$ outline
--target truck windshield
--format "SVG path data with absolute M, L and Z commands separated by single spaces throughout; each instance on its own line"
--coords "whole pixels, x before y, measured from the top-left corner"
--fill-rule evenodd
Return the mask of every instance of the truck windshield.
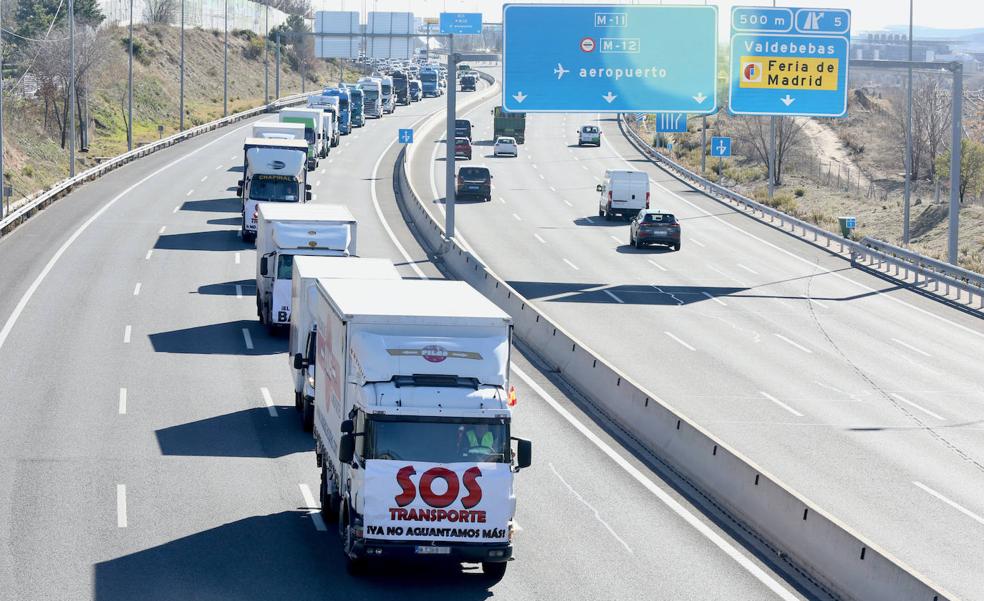
M 382 92 L 385 96 L 386 95 L 390 94 L 392 90 L 392 86 L 388 84 L 383 84 L 382 87 Z
M 366 90 L 364 93 L 364 100 L 370 103 L 374 103 L 378 98 L 378 92 L 374 90 Z
M 255 175 L 250 182 L 250 187 L 249 198 L 253 200 L 262 201 L 285 202 L 298 202 L 298 181 L 282 176 L 275 176 Z
M 437 72 L 423 72 L 420 77 L 422 82 L 437 82 Z
M 348 110 L 349 108 L 349 101 L 348 99 L 344 97 L 340 97 L 340 108 L 343 110 Z
M 372 459 L 433 462 L 435 463 L 478 462 L 508 463 L 509 459 L 509 429 L 504 420 L 472 420 L 456 419 L 434 420 L 412 420 L 402 417 L 395 419 L 374 415 L 366 424 L 365 443 L 365 459 Z
M 278 257 L 276 278 L 280 280 L 288 280 L 292 278 L 293 255 L 283 254 Z

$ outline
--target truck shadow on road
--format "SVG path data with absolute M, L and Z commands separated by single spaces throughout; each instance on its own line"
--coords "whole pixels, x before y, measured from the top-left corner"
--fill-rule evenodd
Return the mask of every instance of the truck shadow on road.
M 684 305 L 708 301 L 712 298 L 727 297 L 749 289 L 738 287 L 694 286 L 610 284 L 509 281 L 509 285 L 526 298 L 533 301 L 639 305 Z
M 237 294 L 236 286 L 239 285 L 242 296 L 254 296 L 256 291 L 256 279 L 247 279 L 243 280 L 233 281 L 211 284 L 200 285 L 197 290 L 197 294 L 208 295 L 214 295 L 233 296 Z
M 278 458 L 296 453 L 313 451 L 313 440 L 310 434 L 303 432 L 299 417 L 293 407 L 278 407 L 278 417 L 272 417 L 266 407 L 254 408 L 161 429 L 155 432 L 161 453 L 168 456 L 233 457 L 255 457 Z
M 197 354 L 255 355 L 269 355 L 286 352 L 287 340 L 281 336 L 277 338 L 266 335 L 255 320 L 238 320 L 229 322 L 210 324 L 150 334 L 149 337 L 155 352 L 164 353 Z M 246 341 L 243 330 L 249 331 L 249 345 Z
M 249 249 L 253 247 L 241 241 L 236 230 L 223 229 L 185 233 L 160 235 L 154 247 L 156 249 L 202 251 L 233 251 Z
M 219 212 L 242 213 L 242 201 L 238 198 L 234 197 L 230 198 L 206 199 L 185 201 L 181 207 L 180 211 L 205 212 Z
M 246 518 L 98 564 L 94 568 L 94 596 L 97 601 L 168 601 L 193 599 L 197 601 L 273 601 L 280 600 L 303 601 L 350 600 L 395 601 L 447 599 L 458 601 L 481 601 L 493 595 L 479 569 L 463 570 L 457 566 L 421 565 L 390 565 L 370 567 L 370 575 L 356 578 L 347 574 L 334 527 L 327 533 L 314 530 L 307 512 L 285 511 L 280 513 Z

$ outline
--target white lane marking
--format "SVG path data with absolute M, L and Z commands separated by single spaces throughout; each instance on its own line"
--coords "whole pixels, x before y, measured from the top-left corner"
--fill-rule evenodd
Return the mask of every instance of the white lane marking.
M 162 226 L 159 230 L 159 234 L 163 234 L 166 230 L 166 226 Z
M 840 273 L 827 269 L 821 269 L 814 275 L 829 275 L 849 283 L 863 290 L 874 293 L 881 298 L 888 300 L 959 329 L 965 333 L 984 338 L 984 331 L 978 331 L 916 306 L 888 294 L 884 291 L 876 289 L 854 280 Z M 651 179 L 659 188 L 708 217 L 739 233 L 757 241 L 785 255 L 816 269 L 816 264 L 809 259 L 800 256 L 739 227 L 706 210 Z M 613 146 L 609 146 L 624 163 L 634 169 L 634 165 L 624 158 Z M 709 200 L 714 199 L 708 196 Z
M 903 341 L 896 338 L 891 338 L 891 340 L 904 347 L 912 351 L 927 357 L 933 356 L 922 350 Z
M 149 260 L 151 257 L 153 253 L 153 249 L 149 249 L 151 250 L 148 250 L 145 256 L 145 260 Z M 0 342 L 2 342 L 2 338 L 0 338 Z
M 239 158 L 237 155 L 232 155 L 230 159 L 230 160 L 235 161 Z M 241 128 L 239 129 L 244 129 L 242 128 Z
M 796 601 L 797 597 L 787 590 L 760 567 L 673 498 L 657 486 L 653 481 L 625 459 L 584 425 L 528 375 L 514 363 L 510 363 L 510 370 L 522 379 L 525 383 L 560 415 L 594 445 L 678 516 L 725 553 L 737 563 L 785 601 Z
M 547 242 L 541 237 L 538 234 L 534 233 L 533 235 L 536 240 L 543 244 L 547 244 Z
M 278 417 L 278 412 L 274 403 L 271 395 L 267 387 L 261 387 L 260 389 L 262 397 L 270 415 L 273 417 Z
M 688 240 L 693 243 L 698 245 L 700 247 L 706 247 L 706 245 L 698 240 L 692 237 L 688 237 Z
M 503 197 L 499 197 L 498 199 L 502 204 L 506 204 L 506 201 Z
M 250 332 L 247 328 L 242 328 L 242 333 L 247 350 L 253 350 L 254 348 L 253 343 Z
M 624 301 L 609 290 L 604 288 L 603 292 L 605 293 L 616 301 L 620 304 L 624 304 Z
M 538 169 L 537 165 L 535 163 L 531 163 L 532 168 L 537 169 Z
M 193 194 L 194 190 L 195 189 L 190 189 L 186 194 L 186 196 L 191 196 Z
M 543 174 L 538 174 L 538 175 L 541 180 L 545 180 L 545 178 Z
M 241 262 L 241 254 L 238 252 L 236 252 L 235 255 L 235 262 L 236 264 L 240 264 Z
M 790 413 L 798 417 L 803 417 L 803 414 L 797 411 L 788 405 L 779 400 L 775 397 L 763 391 L 760 391 L 760 394 L 769 400 Z
M 800 297 L 824 309 L 828 309 L 829 307 L 823 303 L 811 297 L 807 296 Z
M 119 392 L 118 409 L 118 413 L 121 415 L 125 415 L 127 412 L 127 388 L 121 387 Z
M 668 331 L 663 331 L 666 335 L 681 345 L 691 351 L 697 351 L 694 347 L 684 341 L 675 335 Z
M 567 200 L 566 199 L 562 199 L 564 200 L 562 201 L 570 207 L 573 207 L 573 204 Z
M 619 244 L 621 244 L 621 240 L 613 235 L 610 235 L 610 238 L 614 241 Z
M 773 335 L 794 347 L 808 354 L 812 354 L 811 350 L 800 344 L 779 333 L 775 333 Z
M 646 260 L 650 263 L 650 264 L 664 272 L 668 270 L 667 269 L 654 261 L 649 259 Z
M 701 292 L 704 296 L 720 305 L 725 306 L 727 306 L 725 302 L 724 302 L 718 298 L 706 292 Z
M 944 417 L 929 410 L 916 403 L 911 401 L 904 397 L 896 393 L 891 393 L 892 396 L 898 400 L 913 407 L 914 408 L 938 420 L 943 421 L 946 419 Z
M 919 488 L 955 509 L 981 524 L 984 525 L 984 518 L 974 513 L 922 483 L 914 480 L 912 483 Z
M 320 506 L 316 504 L 314 497 L 308 485 L 300 482 L 299 487 L 307 510 L 313 524 L 317 531 L 327 531 L 326 525 L 320 511 Z
M 138 284 L 137 282 L 133 291 L 133 295 L 136 296 L 140 294 L 142 284 L 139 281 Z
M 601 181 L 599 177 L 595 176 L 592 176 L 595 180 L 600 182 Z
M 205 182 L 207 180 L 208 176 L 207 175 L 202 177 L 201 182 Z
M 329 165 L 330 164 L 334 162 L 334 158 L 330 158 L 328 161 Z
M 217 171 L 222 169 L 223 165 L 221 164 L 220 164 L 214 169 Z
M 318 173 L 322 175 L 324 175 L 326 172 L 326 168 L 322 168 Z
M 516 213 L 512 213 L 512 216 L 518 221 L 522 221 L 521 217 L 517 214 Z
M 315 187 L 320 187 L 321 185 L 321 180 L 317 180 L 315 184 Z
M 565 258 L 562 260 L 575 270 L 579 270 L 579 268 L 574 264 L 572 262 Z
M 582 169 L 586 170 L 587 172 L 588 168 L 588 167 L 584 165 L 581 165 Z
M 547 463 L 555 475 L 568 490 L 575 497 L 593 513 L 596 520 L 631 554 L 633 553 L 632 549 L 627 544 L 602 517 L 600 512 L 584 499 L 559 473 L 552 462 Z
M 122 484 L 117 484 L 116 490 L 117 494 L 117 522 L 118 528 L 126 528 L 128 523 L 127 516 L 126 485 Z
M 557 191 L 554 187 L 550 186 L 549 189 L 552 192 L 557 192 Z
M 129 344 L 131 340 L 131 335 L 132 329 L 131 325 L 126 325 L 124 330 L 123 341 L 124 344 Z
M 577 161 L 581 160 L 580 159 L 579 157 L 575 156 L 574 155 L 574 160 Z M 573 151 L 569 151 L 572 152 L 573 154 Z
M 82 233 L 121 198 L 128 195 L 131 191 L 162 172 L 180 162 L 229 136 L 239 132 L 247 127 L 251 127 L 251 123 L 235 129 L 161 167 L 125 189 L 111 199 L 76 229 L 58 249 L 25 292 L 12 311 L 0 332 L 0 348 L 2 348 L 9 334 L 19 317 L 38 288 L 60 258 Z M 148 251 L 146 259 L 150 258 L 152 251 Z
M 759 272 L 758 272 L 751 268 L 740 263 L 735 264 L 740 268 L 745 270 L 753 274 L 759 275 Z
M 242 298 L 243 294 L 242 293 L 242 287 L 239 283 L 235 285 L 236 297 L 238 298 Z
M 181 209 L 181 205 L 177 205 L 172 211 L 173 214 L 175 214 Z

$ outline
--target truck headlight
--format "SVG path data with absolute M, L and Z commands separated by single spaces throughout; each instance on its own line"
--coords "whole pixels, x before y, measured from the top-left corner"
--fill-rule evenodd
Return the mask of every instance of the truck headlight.
M 307 381 L 308 385 L 313 388 L 315 387 L 315 378 L 312 376 L 308 376 Z

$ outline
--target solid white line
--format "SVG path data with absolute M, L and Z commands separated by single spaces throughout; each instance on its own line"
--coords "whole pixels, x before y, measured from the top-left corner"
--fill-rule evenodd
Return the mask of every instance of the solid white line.
M 118 528 L 127 528 L 127 517 L 126 486 L 121 484 L 117 484 L 117 522 Z
M 151 250 L 148 250 L 145 256 L 145 260 L 149 260 L 151 257 L 153 253 L 153 249 L 149 249 Z M 0 338 L 0 342 L 2 342 L 2 338 Z
M 125 328 L 123 338 L 123 343 L 126 344 L 130 343 L 132 330 L 131 325 L 126 325 Z
M 242 332 L 244 339 L 245 345 L 248 350 L 253 350 L 254 348 L 250 332 L 247 328 L 242 328 Z
M 574 264 L 570 261 L 567 259 L 565 258 L 562 260 L 575 270 L 579 270 L 579 268 Z
M 727 306 L 726 303 L 714 296 L 706 292 L 701 292 L 704 296 L 720 305 L 725 306 Z
M 659 264 L 655 262 L 652 260 L 647 259 L 647 261 L 655 267 L 665 272 L 667 269 Z
M 268 410 L 269 414 L 273 417 L 278 417 L 278 412 L 275 406 L 271 395 L 267 387 L 261 387 L 260 390 L 265 404 Z
M 516 213 L 512 213 L 512 216 L 518 221 L 522 221 L 521 217 L 517 214 Z
M 235 287 L 236 293 L 236 297 L 238 298 L 242 298 L 242 287 L 240 284 L 236 284 Z
M 901 402 L 905 403 L 926 414 L 938 420 L 943 421 L 946 419 L 940 415 L 933 412 L 905 398 L 900 395 L 895 393 L 891 393 L 891 395 Z
M 238 252 L 236 252 L 235 255 L 235 262 L 236 264 L 240 264 L 241 262 L 241 254 Z
M 299 487 L 313 525 L 319 531 L 327 531 L 326 525 L 320 511 L 320 506 L 316 504 L 313 494 L 307 484 L 300 483 Z
M 573 495 L 594 514 L 595 519 L 603 525 L 603 526 L 630 554 L 634 552 L 627 544 L 602 517 L 600 512 L 584 499 L 559 473 L 552 462 L 547 462 L 550 468 L 561 482 L 569 491 Z
M 614 294 L 614 293 L 607 289 L 604 289 L 603 292 L 604 292 L 620 304 L 624 304 L 624 301 Z
M 936 491 L 918 481 L 913 481 L 913 484 L 933 496 L 954 508 L 979 523 L 984 524 L 984 518 L 976 514 L 965 508 Z
M 692 351 L 697 351 L 694 347 L 685 342 L 670 332 L 664 331 L 665 334 L 672 339 L 689 350 Z
M 822 308 L 826 309 L 830 308 L 828 306 L 821 302 L 811 297 L 805 296 L 800 297 Z
M 545 240 L 538 235 L 539 234 L 534 233 L 533 235 L 536 240 L 543 244 L 547 244 Z
M 688 240 L 693 243 L 698 245 L 700 247 L 706 247 L 706 245 L 698 240 L 694 238 L 688 236 Z
M 206 175 L 207 176 L 203 176 L 203 179 L 202 177 L 201 182 L 203 182 L 207 180 L 208 176 Z
M 563 202 L 569 206 L 569 207 L 573 207 L 573 204 L 568 201 L 569 200 L 563 199 Z
M 617 243 L 621 244 L 621 240 L 613 235 L 610 235 L 610 238 Z
M 166 230 L 166 226 L 162 226 L 159 231 L 159 234 L 163 234 Z
M 141 288 L 141 284 L 139 281 L 138 284 L 137 282 L 133 291 L 133 295 L 135 296 L 139 295 Z
M 744 265 L 740 263 L 735 264 L 740 268 L 741 268 L 753 274 L 754 274 L 758 275 L 759 273 L 753 269 Z
M 194 191 L 194 189 L 190 189 L 186 194 L 186 196 L 191 196 L 191 195 Z
M 125 189 L 115 196 L 77 228 L 58 249 L 25 292 L 12 311 L 0 332 L 0 348 L 2 348 L 14 325 L 37 289 L 60 258 L 84 231 L 120 199 L 142 184 L 176 164 L 229 136 L 237 133 L 252 125 L 246 125 L 235 129 L 161 167 Z M 146 259 L 150 258 L 152 251 L 148 251 Z
M 511 371 L 519 377 L 560 415 L 594 445 L 684 521 L 719 548 L 737 563 L 785 601 L 797 601 L 796 597 L 750 559 L 660 488 L 649 478 L 625 459 L 584 425 L 528 375 L 514 363 L 510 363 Z
M 904 342 L 896 338 L 891 338 L 891 340 L 902 346 L 911 350 L 926 357 L 931 357 L 932 355 L 918 348 Z
M 811 350 L 784 336 L 778 333 L 774 333 L 774 336 L 793 346 L 806 353 L 812 354 Z
M 121 387 L 119 392 L 118 413 L 121 415 L 125 415 L 127 412 L 127 389 L 122 387 Z
M 176 214 L 181 208 L 181 205 L 177 205 L 172 211 L 172 213 Z
M 780 407 L 784 409 L 794 415 L 798 417 L 803 417 L 803 414 L 797 411 L 788 405 L 779 400 L 773 396 L 763 391 L 760 391 L 760 394 Z

